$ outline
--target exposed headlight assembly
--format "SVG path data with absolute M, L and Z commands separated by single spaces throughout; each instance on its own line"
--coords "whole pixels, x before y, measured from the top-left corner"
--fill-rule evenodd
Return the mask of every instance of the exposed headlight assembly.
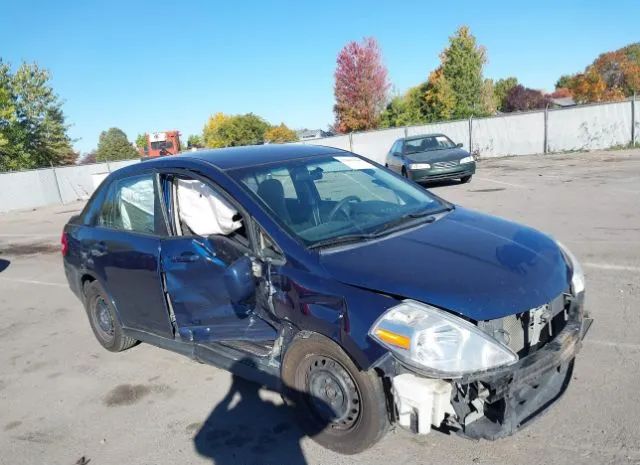
M 474 160 L 473 156 L 469 155 L 470 156 L 465 157 L 461 159 L 460 159 L 459 163 L 462 164 L 470 163 L 474 161 Z
M 572 271 L 571 284 L 571 290 L 573 295 L 577 296 L 585 291 L 585 278 L 583 270 L 578 260 L 568 248 L 561 243 L 557 241 L 557 244 L 560 248 L 564 254 L 567 261 Z
M 409 165 L 410 170 L 426 169 L 430 169 L 431 167 L 432 166 L 428 163 L 413 163 Z
M 518 360 L 518 356 L 510 349 L 479 329 L 473 324 L 449 313 L 426 304 L 410 300 L 406 300 L 391 308 L 378 319 L 369 331 L 370 336 L 393 352 L 400 360 L 423 370 L 436 377 L 447 378 L 455 378 L 470 373 L 512 364 Z

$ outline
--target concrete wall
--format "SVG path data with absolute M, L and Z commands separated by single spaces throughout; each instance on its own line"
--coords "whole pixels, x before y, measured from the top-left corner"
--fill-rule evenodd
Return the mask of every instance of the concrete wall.
M 638 100 L 634 100 L 633 105 L 634 103 L 634 120 L 635 124 L 634 137 L 634 144 L 640 144 L 640 101 Z
M 524 113 L 472 120 L 472 150 L 477 152 L 480 156 L 485 158 L 502 156 L 536 154 L 544 152 L 544 111 Z
M 561 110 L 551 110 L 548 114 L 548 151 L 553 152 L 580 150 L 590 150 L 601 149 L 630 144 L 631 138 L 632 102 L 626 101 L 616 103 L 592 105 Z
M 0 173 L 0 212 L 14 210 L 34 208 L 54 204 L 63 204 L 88 198 L 94 190 L 94 174 L 111 172 L 139 161 L 137 160 L 126 160 L 116 162 L 62 167 L 16 172 Z
M 341 135 L 327 138 L 313 139 L 308 140 L 303 142 L 304 144 L 315 145 L 324 145 L 341 149 L 351 151 L 350 140 L 350 135 Z
M 3 173 L 0 177 L 0 212 L 12 210 L 33 208 L 48 204 L 61 203 L 54 172 L 52 169 L 37 170 L 9 173 Z
M 352 150 L 353 152 L 364 156 L 384 165 L 385 161 L 386 155 L 393 144 L 396 140 L 405 136 L 404 128 L 392 128 L 382 130 L 359 133 L 352 134 Z

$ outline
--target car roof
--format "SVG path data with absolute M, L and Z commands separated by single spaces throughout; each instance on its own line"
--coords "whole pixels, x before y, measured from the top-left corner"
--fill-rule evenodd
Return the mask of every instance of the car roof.
M 402 140 L 407 141 L 421 139 L 426 137 L 443 136 L 447 137 L 445 134 L 441 133 L 430 133 L 428 134 L 422 134 L 403 138 Z
M 227 170 L 249 166 L 296 159 L 302 159 L 322 155 L 329 155 L 339 153 L 348 153 L 340 149 L 317 145 L 293 144 L 269 144 L 265 145 L 246 146 L 203 150 L 182 153 L 177 157 L 182 157 L 202 160 L 212 164 L 222 170 Z

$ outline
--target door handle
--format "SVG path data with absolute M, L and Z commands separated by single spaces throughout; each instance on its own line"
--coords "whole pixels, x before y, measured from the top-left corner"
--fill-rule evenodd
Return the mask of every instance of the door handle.
M 192 252 L 183 252 L 183 253 L 177 256 L 172 257 L 171 261 L 178 263 L 187 263 L 194 262 L 198 260 L 200 256 L 199 255 Z

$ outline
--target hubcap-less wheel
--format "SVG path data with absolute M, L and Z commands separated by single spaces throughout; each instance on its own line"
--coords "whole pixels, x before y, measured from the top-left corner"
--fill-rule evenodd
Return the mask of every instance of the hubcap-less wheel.
M 108 342 L 112 340 L 114 336 L 114 325 L 111 313 L 108 305 L 103 298 L 99 296 L 95 301 L 93 314 L 97 323 L 96 327 L 106 342 Z
M 361 410 L 361 403 L 360 394 L 353 380 L 347 371 L 337 362 L 331 358 L 319 356 L 311 356 L 306 361 L 304 373 L 306 377 L 306 387 L 310 397 L 309 404 L 320 420 L 328 424 L 335 430 L 349 430 L 359 421 Z

